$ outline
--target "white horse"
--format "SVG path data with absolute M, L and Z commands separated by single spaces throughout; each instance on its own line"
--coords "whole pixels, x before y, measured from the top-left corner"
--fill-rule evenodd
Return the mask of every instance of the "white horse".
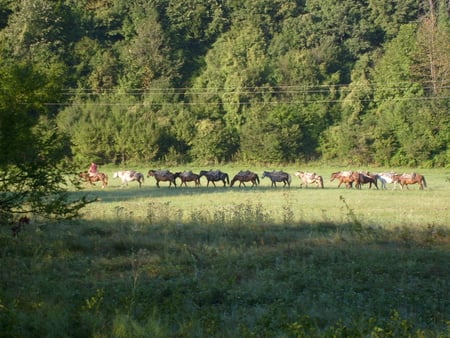
M 137 172 L 133 170 L 128 170 L 130 171 L 119 171 L 114 173 L 113 178 L 120 178 L 122 182 L 122 183 L 121 187 L 126 186 L 127 186 L 129 182 L 131 182 L 135 181 L 139 183 L 139 188 L 141 188 L 141 186 L 144 181 L 144 175 L 141 173 Z
M 300 179 L 300 187 L 303 187 L 303 183 L 307 188 L 309 184 L 315 184 L 318 186 L 316 187 L 324 188 L 323 181 L 323 177 L 314 173 L 306 173 L 301 171 L 297 171 L 294 175 Z
M 390 172 L 386 173 L 379 173 L 377 174 L 378 178 L 381 182 L 381 188 L 383 189 L 387 189 L 386 184 L 394 183 L 394 189 L 396 188 L 397 182 L 395 179 L 396 174 L 393 172 Z

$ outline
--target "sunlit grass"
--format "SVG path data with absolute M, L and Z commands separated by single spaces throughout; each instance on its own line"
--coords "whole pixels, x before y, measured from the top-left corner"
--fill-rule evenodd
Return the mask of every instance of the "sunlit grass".
M 413 188 L 407 191 L 356 190 L 338 189 L 328 182 L 325 189 L 300 189 L 295 179 L 290 189 L 272 189 L 266 181 L 258 188 L 170 188 L 162 185 L 158 190 L 153 180 L 146 180 L 142 189 L 132 183 L 125 189 L 113 181 L 106 189 L 91 186 L 82 191 L 98 196 L 99 202 L 87 206 L 81 219 L 54 223 L 36 219 L 15 239 L 6 226 L 0 232 L 0 263 L 3 268 L 0 273 L 0 324 L 3 329 L 0 336 L 69 336 L 122 337 L 141 336 L 164 337 L 254 337 L 258 336 L 309 337 L 448 337 L 450 236 L 449 208 L 450 186 L 444 171 L 429 171 L 429 188 L 424 191 Z

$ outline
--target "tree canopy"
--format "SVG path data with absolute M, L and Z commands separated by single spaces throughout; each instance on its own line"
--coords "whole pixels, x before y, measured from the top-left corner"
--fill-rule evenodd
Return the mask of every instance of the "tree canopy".
M 28 107 L 32 117 L 4 131 L 12 133 L 23 124 L 45 123 L 56 128 L 65 141 L 64 156 L 77 164 L 86 164 L 93 160 L 103 163 L 116 163 L 162 161 L 212 163 L 225 161 L 288 162 L 326 159 L 335 161 L 384 165 L 409 165 L 446 166 L 450 161 L 449 85 L 450 61 L 450 32 L 448 4 L 443 0 L 408 0 L 397 2 L 382 0 L 267 0 L 262 1 L 208 0 L 126 0 L 60 0 L 16 1 L 1 0 L 0 5 L 0 59 L 9 67 L 2 79 L 2 112 L 8 117 L 18 113 L 9 107 L 6 86 L 12 86 L 15 97 L 38 95 L 41 108 Z M 16 85 L 7 80 L 15 65 L 28 64 L 46 79 L 38 94 L 23 81 Z
M 64 146 L 66 142 L 64 135 L 58 132 L 51 110 L 46 108 L 45 104 L 49 99 L 48 95 L 52 95 L 52 80 L 40 73 L 28 64 L 19 63 L 12 65 L 0 65 L 0 75 L 2 87 L 0 91 L 0 159 L 0 224 L 14 221 L 15 216 L 34 214 L 46 217 L 69 218 L 77 215 L 79 210 L 90 201 L 85 197 L 71 199 L 67 192 L 70 184 L 77 186 L 77 181 L 69 179 L 75 177 L 70 165 L 64 160 L 67 156 L 68 147 Z M 68 172 L 73 175 L 67 177 Z

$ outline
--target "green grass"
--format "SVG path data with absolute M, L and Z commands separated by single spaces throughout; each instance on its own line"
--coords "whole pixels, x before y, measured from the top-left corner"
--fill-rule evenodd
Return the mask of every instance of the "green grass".
M 337 189 L 335 182 L 329 182 L 329 175 L 334 168 L 310 168 L 325 177 L 325 189 L 300 189 L 298 179 L 294 178 L 291 189 L 272 189 L 266 179 L 259 188 L 219 188 L 194 187 L 170 189 L 163 182 L 158 190 L 153 178 L 147 179 L 141 190 L 134 182 L 122 189 L 118 181 L 111 180 L 107 189 L 89 187 L 83 191 L 99 197 L 99 202 L 88 206 L 80 220 L 53 223 L 36 220 L 14 239 L 8 227 L 2 227 L 0 235 L 0 337 L 66 336 L 81 337 L 444 337 L 450 336 L 450 211 L 450 183 L 445 180 L 450 175 L 444 170 L 417 170 L 427 177 L 429 188 L 420 192 L 416 186 L 404 191 L 358 190 Z M 226 167 L 231 176 L 243 168 Z M 116 168 L 106 168 L 110 178 Z M 298 168 L 282 168 L 293 174 Z

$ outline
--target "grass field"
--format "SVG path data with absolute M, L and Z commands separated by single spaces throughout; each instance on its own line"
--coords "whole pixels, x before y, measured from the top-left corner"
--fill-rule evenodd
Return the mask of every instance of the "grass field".
M 421 192 L 416 185 L 407 190 L 348 189 L 337 189 L 337 182 L 329 182 L 330 173 L 340 168 L 244 168 L 228 166 L 221 168 L 232 176 L 242 169 L 249 169 L 261 174 L 263 170 L 282 169 L 293 174 L 296 170 L 313 171 L 324 176 L 325 189 L 299 188 L 299 180 L 293 176 L 291 188 L 271 188 L 267 177 L 258 188 L 207 188 L 204 180 L 200 188 L 169 188 L 166 182 L 158 189 L 153 178 L 148 178 L 140 190 L 134 181 L 124 188 L 112 176 L 116 168 L 102 168 L 110 177 L 108 188 L 88 187 L 80 193 L 98 197 L 99 201 L 88 206 L 79 220 L 52 223 L 36 220 L 14 239 L 8 227 L 1 229 L 0 237 L 1 247 L 0 336 L 5 337 L 306 337 L 450 337 L 450 172 L 443 170 L 416 170 L 427 178 L 428 188 Z M 197 173 L 201 168 L 169 168 L 174 171 L 190 169 Z M 139 170 L 145 174 L 150 168 Z

